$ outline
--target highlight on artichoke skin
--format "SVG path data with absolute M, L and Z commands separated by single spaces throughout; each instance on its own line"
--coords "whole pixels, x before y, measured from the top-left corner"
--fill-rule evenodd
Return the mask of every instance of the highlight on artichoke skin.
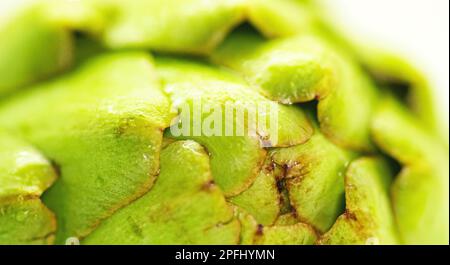
M 29 6 L 0 26 L 0 244 L 218 244 L 449 244 L 449 148 L 439 133 L 441 125 L 433 107 L 432 91 L 425 77 L 406 61 L 391 53 L 354 43 L 335 30 L 313 0 L 132 0 L 128 1 L 98 0 L 63 1 L 45 0 Z

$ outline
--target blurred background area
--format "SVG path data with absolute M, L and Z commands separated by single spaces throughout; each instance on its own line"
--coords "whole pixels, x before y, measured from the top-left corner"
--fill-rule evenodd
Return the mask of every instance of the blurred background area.
M 385 47 L 407 58 L 426 74 L 435 90 L 435 96 L 436 108 L 440 114 L 446 130 L 443 134 L 448 135 L 449 115 L 449 0 L 317 0 L 322 2 L 327 11 L 328 15 L 339 29 L 353 38 L 362 38 L 366 41 L 381 47 Z M 29 4 L 34 0 L 0 0 L 0 23 L 5 20 L 19 8 Z
M 330 16 L 335 17 L 335 26 L 353 38 L 364 38 L 365 41 L 398 53 L 410 61 L 428 77 L 435 91 L 436 108 L 441 116 L 445 135 L 448 135 L 449 119 L 449 0 L 320 0 Z

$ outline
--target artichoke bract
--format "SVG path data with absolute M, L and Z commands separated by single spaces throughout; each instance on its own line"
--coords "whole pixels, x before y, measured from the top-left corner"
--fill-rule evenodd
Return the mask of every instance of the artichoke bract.
M 449 154 L 447 142 L 439 135 L 440 125 L 433 107 L 431 88 L 424 77 L 409 63 L 393 54 L 349 41 L 334 29 L 314 2 L 303 0 L 136 0 L 126 1 L 104 0 L 58 1 L 48 0 L 31 5 L 0 28 L 0 244 L 226 244 L 449 244 Z

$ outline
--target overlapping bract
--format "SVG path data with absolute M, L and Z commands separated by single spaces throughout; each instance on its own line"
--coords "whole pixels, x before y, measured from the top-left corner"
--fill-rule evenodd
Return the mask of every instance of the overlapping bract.
M 7 132 L 0 135 L 0 244 L 64 243 L 67 238 L 75 237 L 87 244 L 429 244 L 448 244 L 448 148 L 437 136 L 429 89 L 424 78 L 407 64 L 393 56 L 359 47 L 343 40 L 323 21 L 311 1 L 289 0 L 195 0 L 145 1 L 88 0 L 72 2 L 52 1 L 31 8 L 0 30 L 0 127 Z M 169 129 L 180 112 L 179 104 L 187 104 L 191 109 L 199 96 L 208 104 L 224 110 L 226 102 L 236 105 L 263 103 L 276 107 L 279 119 L 275 127 L 253 136 L 175 135 Z M 277 141 L 270 141 L 274 129 L 278 135 Z M 224 122 L 238 124 L 232 118 Z M 406 93 L 406 100 L 396 95 Z

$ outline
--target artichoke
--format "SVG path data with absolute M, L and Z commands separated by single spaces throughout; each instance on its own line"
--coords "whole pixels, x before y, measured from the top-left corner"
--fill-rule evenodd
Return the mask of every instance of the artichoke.
M 439 134 L 440 125 L 433 108 L 431 89 L 420 72 L 397 55 L 349 41 L 334 29 L 315 2 L 303 0 L 132 0 L 128 1 L 108 0 L 49 1 L 32 4 L 0 28 L 0 244 L 61 244 L 77 242 L 84 244 L 449 244 L 449 147 Z

